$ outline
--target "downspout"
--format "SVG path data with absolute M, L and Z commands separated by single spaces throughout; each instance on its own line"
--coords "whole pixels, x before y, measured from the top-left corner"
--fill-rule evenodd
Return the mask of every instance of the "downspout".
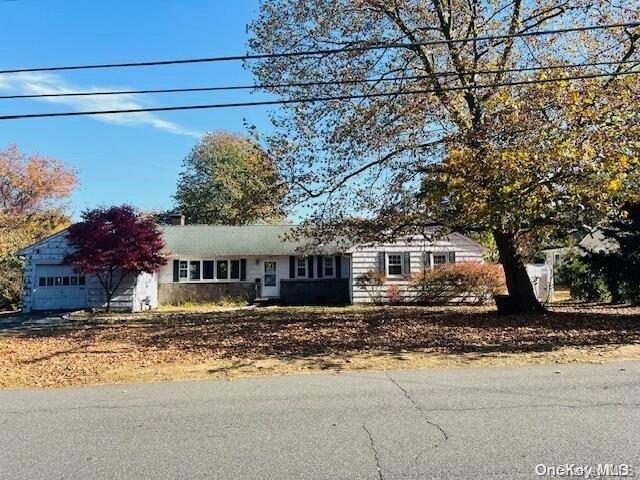
M 354 304 L 353 295 L 353 257 L 351 253 L 349 253 L 347 258 L 349 259 L 349 288 L 350 304 L 352 305 Z

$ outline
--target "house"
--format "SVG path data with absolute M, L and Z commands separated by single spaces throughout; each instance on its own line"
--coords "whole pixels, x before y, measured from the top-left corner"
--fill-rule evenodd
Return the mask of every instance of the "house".
M 573 246 L 568 246 L 543 249 L 542 253 L 545 257 L 545 264 L 555 267 L 561 264 L 563 261 L 571 252 L 576 251 L 581 255 L 585 252 L 602 253 L 610 253 L 617 250 L 619 246 L 615 240 L 606 237 L 601 230 L 597 229 L 584 235 L 577 245 L 577 247 Z
M 387 276 L 383 291 L 393 284 L 409 292 L 411 275 L 442 264 L 465 261 L 482 261 L 485 248 L 462 234 L 454 233 L 435 241 L 420 237 L 391 243 L 345 247 L 340 248 L 336 245 L 319 245 L 309 248 L 306 242 L 286 239 L 294 225 L 211 226 L 207 225 L 184 225 L 184 217 L 178 216 L 171 225 L 161 227 L 168 263 L 157 272 L 126 278 L 112 299 L 113 308 L 138 311 L 164 304 L 178 304 L 188 301 L 201 302 L 212 301 L 225 297 L 244 297 L 251 301 L 257 298 L 275 299 L 288 305 L 366 303 L 373 301 L 365 289 L 358 285 L 357 278 L 371 270 L 376 270 Z M 105 303 L 105 297 L 96 277 L 75 273 L 72 267 L 62 264 L 64 256 L 70 251 L 65 230 L 18 252 L 25 260 L 22 307 L 24 311 L 58 309 L 101 308 Z

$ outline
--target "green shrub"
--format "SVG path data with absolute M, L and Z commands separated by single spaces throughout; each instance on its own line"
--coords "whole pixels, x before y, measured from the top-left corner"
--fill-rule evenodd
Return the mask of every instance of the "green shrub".
M 598 273 L 603 279 L 607 286 L 613 302 L 623 302 L 640 303 L 640 203 L 628 203 L 621 208 L 616 218 L 602 228 L 602 232 L 605 238 L 618 247 L 607 251 L 586 253 L 584 261 L 589 265 L 591 270 Z
M 592 272 L 600 277 L 606 286 L 608 291 L 608 295 L 613 303 L 636 303 L 640 302 L 640 258 L 625 254 L 621 252 L 613 252 L 609 253 L 589 253 L 583 257 L 583 263 L 589 267 Z
M 425 303 L 444 303 L 455 299 L 459 299 L 479 304 L 485 304 L 491 301 L 493 295 L 500 293 L 505 289 L 504 273 L 501 265 L 476 262 L 462 262 L 442 265 L 413 276 L 412 282 L 417 292 L 417 301 Z
M 555 276 L 562 278 L 562 284 L 569 288 L 572 298 L 584 301 L 608 301 L 612 298 L 604 276 L 602 272 L 591 263 L 588 262 L 576 252 L 566 258 L 562 264 L 557 267 Z

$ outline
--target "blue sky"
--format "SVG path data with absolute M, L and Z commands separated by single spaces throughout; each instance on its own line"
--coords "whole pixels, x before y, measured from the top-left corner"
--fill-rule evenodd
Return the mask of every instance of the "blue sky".
M 0 2 L 0 15 L 3 27 L 0 31 L 0 69 L 27 67 L 136 61 L 236 54 L 246 52 L 246 26 L 257 14 L 258 0 L 114 0 L 108 2 L 79 0 L 16 0 Z M 142 209 L 157 209 L 169 207 L 182 160 L 203 132 L 220 129 L 244 133 L 243 118 L 264 131 L 268 130 L 267 109 L 257 108 L 127 115 L 119 117 L 74 117 L 5 121 L 0 126 L 0 149 L 14 143 L 23 151 L 54 157 L 77 169 L 81 185 L 71 198 L 70 211 L 76 218 L 83 209 L 100 205 L 130 203 Z M 0 94 L 123 88 L 161 88 L 253 83 L 252 75 L 238 62 L 226 63 L 16 75 L 0 75 Z M 107 97 L 67 100 L 68 104 L 28 100 L 0 100 L 0 114 L 93 109 L 127 106 L 148 106 L 256 100 L 258 95 L 240 91 L 228 93 L 160 94 L 121 98 Z

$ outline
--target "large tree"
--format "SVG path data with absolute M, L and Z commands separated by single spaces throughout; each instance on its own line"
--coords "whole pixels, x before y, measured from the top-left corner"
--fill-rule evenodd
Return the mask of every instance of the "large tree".
M 153 273 L 167 262 L 162 253 L 165 244 L 155 222 L 147 216 L 140 214 L 131 206 L 125 205 L 106 208 L 99 208 L 83 212 L 81 221 L 68 228 L 69 243 L 73 251 L 65 257 L 64 262 L 74 267 L 79 272 L 96 276 L 106 296 L 106 311 L 110 310 L 112 299 L 123 282 L 143 272 Z
M 65 201 L 77 184 L 76 172 L 59 161 L 38 155 L 25 155 L 14 145 L 5 150 L 0 150 L 0 308 L 15 308 L 19 302 L 22 286 L 22 261 L 15 255 L 16 251 L 66 227 L 70 221 L 65 212 Z
M 283 200 L 286 190 L 273 159 L 267 155 L 251 139 L 235 134 L 220 132 L 207 134 L 185 159 L 174 197 L 177 211 L 185 215 L 188 223 L 197 224 L 223 224 L 236 225 L 277 220 L 284 217 Z
M 640 3 L 594 0 L 277 0 L 263 3 L 259 17 L 252 25 L 251 48 L 258 53 L 286 52 L 333 49 L 333 54 L 270 58 L 255 64 L 254 72 L 264 85 L 294 83 L 298 86 L 271 88 L 275 94 L 290 98 L 369 96 L 347 100 L 328 100 L 285 105 L 273 118 L 277 132 L 267 142 L 290 186 L 290 201 L 306 204 L 313 212 L 304 224 L 305 233 L 320 237 L 345 233 L 370 240 L 428 231 L 434 223 L 465 231 L 490 231 L 494 237 L 506 275 L 508 290 L 519 311 L 541 310 L 525 270 L 520 245 L 532 236 L 596 221 L 630 195 L 629 180 L 638 164 L 638 76 L 554 82 L 561 78 L 606 72 L 623 73 L 638 56 L 639 29 L 618 28 L 550 35 L 516 36 L 524 33 L 577 26 L 638 21 Z M 508 70 L 593 62 L 614 62 L 591 67 L 514 71 Z M 401 48 L 358 49 L 354 47 L 409 43 Z M 540 83 L 498 86 L 524 80 Z M 316 84 L 320 80 L 344 80 L 339 83 Z

